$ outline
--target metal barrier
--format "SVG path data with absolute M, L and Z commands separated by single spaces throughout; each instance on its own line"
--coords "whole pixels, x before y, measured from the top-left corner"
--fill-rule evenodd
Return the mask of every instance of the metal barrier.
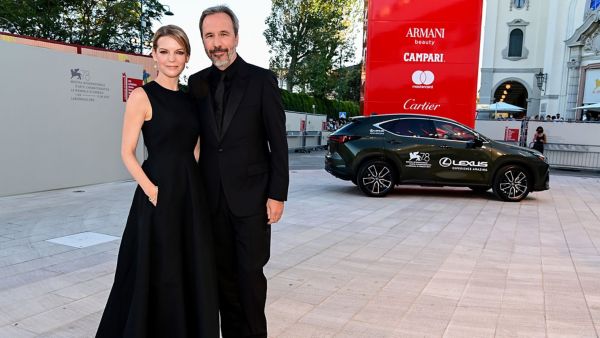
M 547 158 L 549 164 L 553 167 L 559 168 L 582 169 L 594 169 L 596 170 L 600 168 L 600 146 L 584 145 L 547 143 L 544 147 L 544 154 Z
M 321 132 L 319 131 L 309 131 L 305 133 L 305 142 L 304 144 L 305 148 L 313 148 L 321 146 Z
M 288 150 L 296 152 L 309 152 L 312 150 L 321 149 L 327 146 L 327 137 L 332 133 L 325 131 L 309 131 L 305 132 L 299 131 L 287 131 Z
M 289 150 L 293 150 L 302 149 L 303 147 L 303 133 L 299 131 L 288 131 L 287 134 L 287 138 L 288 148 Z
M 572 121 L 549 121 L 527 120 L 520 121 L 510 120 L 498 121 L 476 120 L 476 127 L 477 131 L 497 141 L 511 144 L 531 147 L 535 130 L 538 126 L 543 127 L 549 143 L 545 144 L 544 153 L 551 167 L 569 169 L 600 170 L 600 134 L 600 123 L 595 123 Z M 520 127 L 519 138 L 518 142 L 512 141 L 506 141 L 507 129 L 513 130 Z

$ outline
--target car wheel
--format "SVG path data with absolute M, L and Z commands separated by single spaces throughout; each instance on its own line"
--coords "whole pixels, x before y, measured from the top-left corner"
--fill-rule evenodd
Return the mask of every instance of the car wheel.
M 494 180 L 494 184 L 493 188 L 496 195 L 501 199 L 505 201 L 516 202 L 520 201 L 528 195 L 530 191 L 530 181 L 528 172 L 520 166 L 516 165 L 509 165 L 501 168 L 497 173 Z
M 469 187 L 473 192 L 480 193 L 484 193 L 490 189 L 490 187 L 476 186 L 471 186 Z
M 388 194 L 395 186 L 395 172 L 393 167 L 387 162 L 380 160 L 376 160 L 372 161 L 369 161 L 362 165 L 358 172 L 357 179 L 358 186 L 362 192 L 369 196 L 376 197 L 382 197 Z

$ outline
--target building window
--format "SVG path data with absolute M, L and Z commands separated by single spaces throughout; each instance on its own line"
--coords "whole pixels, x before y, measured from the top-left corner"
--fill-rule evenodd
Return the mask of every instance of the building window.
M 518 9 L 520 9 L 524 7 L 526 3 L 526 0 L 513 0 L 513 6 Z
M 520 29 L 513 29 L 510 34 L 509 40 L 509 44 L 508 57 L 521 57 L 522 55 L 523 41 L 523 31 Z
M 590 8 L 591 10 L 595 10 L 599 8 L 600 6 L 600 0 L 590 0 Z
M 526 8 L 524 9 L 529 10 L 529 0 L 511 0 L 510 3 L 510 9 L 512 12 L 513 8 L 517 9 L 521 9 Z
M 507 45 L 502 51 L 502 57 L 508 60 L 515 61 L 528 58 L 529 52 L 525 45 L 525 41 L 526 27 L 530 24 L 522 19 L 515 19 L 510 22 L 507 22 L 508 28 Z M 526 0 L 525 4 L 528 6 L 529 2 Z

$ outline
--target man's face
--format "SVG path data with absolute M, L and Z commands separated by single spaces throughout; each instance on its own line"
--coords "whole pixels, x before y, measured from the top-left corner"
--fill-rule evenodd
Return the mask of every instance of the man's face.
M 226 69 L 235 59 L 236 55 L 236 48 L 238 44 L 238 36 L 235 35 L 234 31 L 233 22 L 227 13 L 217 13 L 205 16 L 202 26 L 202 37 L 205 50 L 208 56 L 216 67 L 222 70 Z

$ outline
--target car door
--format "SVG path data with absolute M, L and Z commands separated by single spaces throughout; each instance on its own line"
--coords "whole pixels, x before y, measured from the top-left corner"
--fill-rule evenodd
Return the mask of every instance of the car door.
M 385 149 L 386 157 L 392 159 L 399 171 L 400 181 L 405 183 L 414 182 L 431 182 L 432 178 L 431 171 L 433 166 L 430 159 L 430 154 L 433 148 L 432 141 L 435 141 L 435 129 L 431 120 L 424 118 L 401 118 L 384 122 L 378 125 L 385 131 Z
M 436 146 L 430 152 L 432 167 L 432 172 L 435 180 L 441 184 L 458 185 L 470 185 L 487 184 L 490 173 L 489 169 L 492 160 L 491 156 L 491 152 L 486 142 L 480 147 L 473 146 L 474 142 L 478 137 L 477 133 L 461 125 L 449 121 L 433 119 L 433 123 L 436 131 L 436 137 L 433 143 Z

